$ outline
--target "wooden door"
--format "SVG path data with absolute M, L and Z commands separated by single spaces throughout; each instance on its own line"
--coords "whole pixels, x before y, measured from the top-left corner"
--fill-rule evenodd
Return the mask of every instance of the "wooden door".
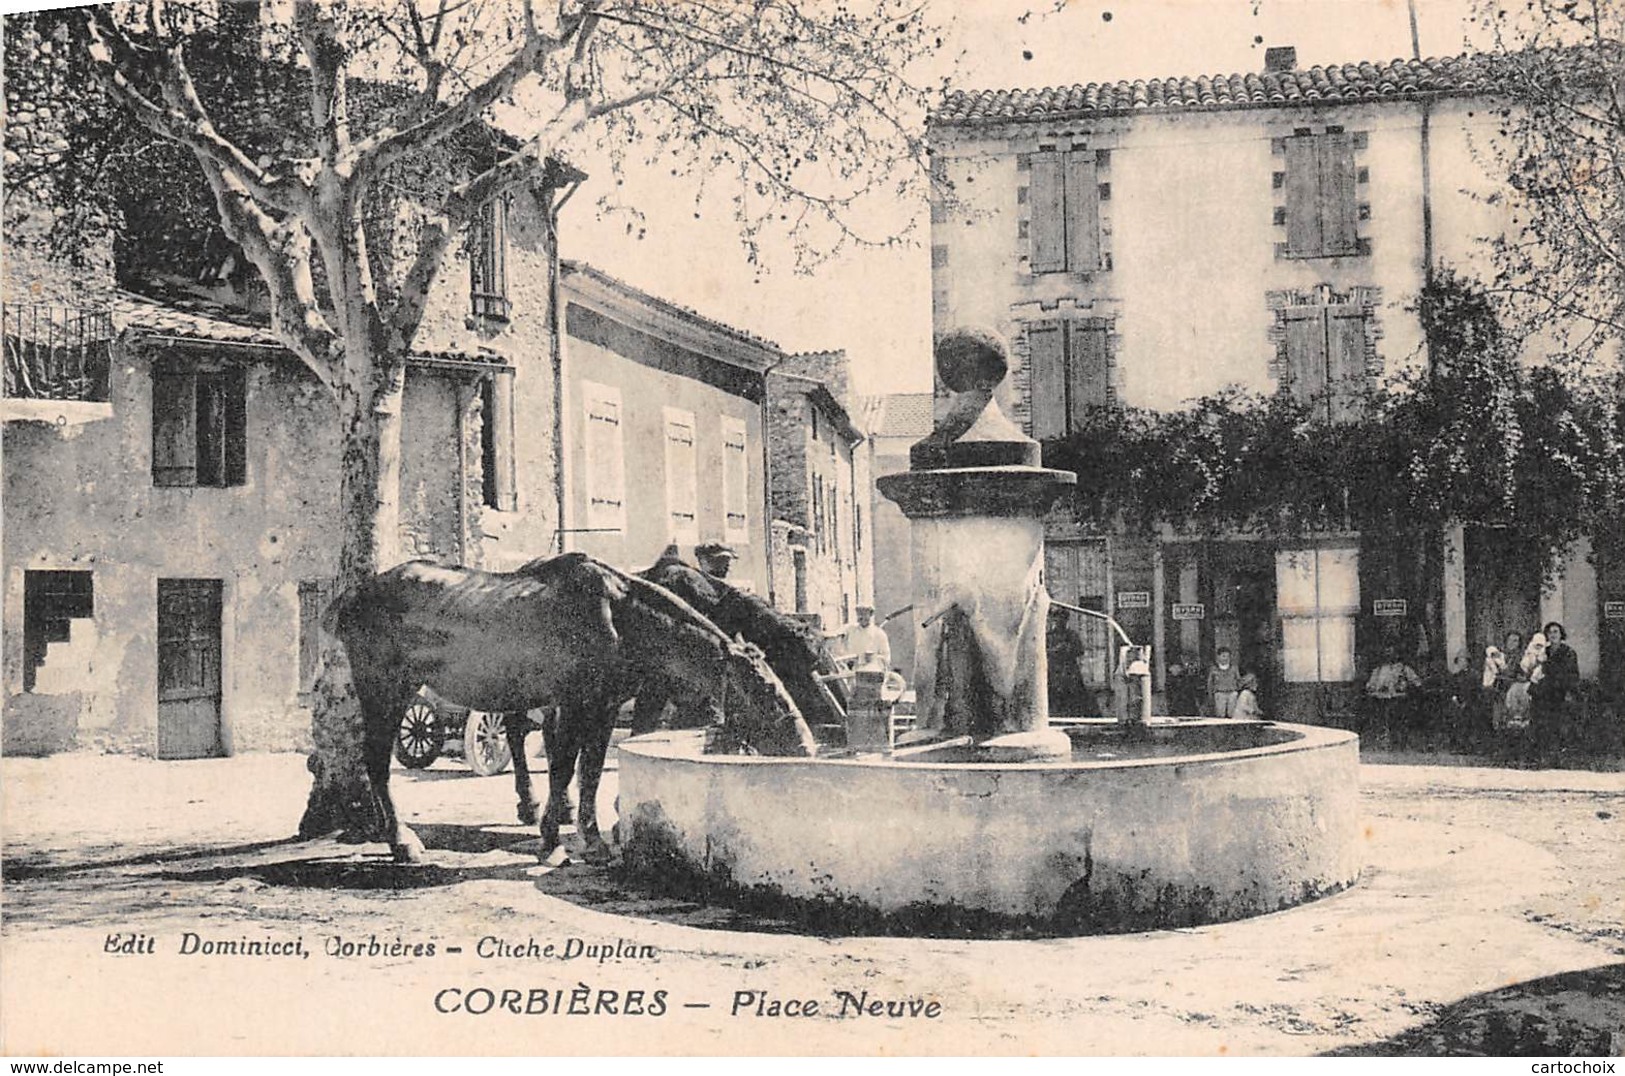
M 221 580 L 162 579 L 158 581 L 158 756 L 166 760 L 211 757 L 221 755 Z

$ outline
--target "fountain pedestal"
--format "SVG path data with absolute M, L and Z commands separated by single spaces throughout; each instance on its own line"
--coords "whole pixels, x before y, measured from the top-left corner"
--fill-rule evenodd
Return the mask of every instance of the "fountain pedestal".
M 1009 369 L 1001 343 L 991 335 L 964 330 L 944 337 L 935 349 L 938 377 L 956 395 L 930 435 L 912 447 L 910 471 L 877 479 L 877 486 L 911 519 L 918 727 L 898 740 L 899 747 L 954 741 L 960 749 L 968 738 L 975 757 L 988 761 L 1026 761 L 1070 758 L 1070 739 L 1048 725 L 1046 644 L 1048 598 L 1043 587 L 1043 515 L 1076 480 L 1074 473 L 1042 468 L 1039 446 L 1002 413 L 993 394 Z

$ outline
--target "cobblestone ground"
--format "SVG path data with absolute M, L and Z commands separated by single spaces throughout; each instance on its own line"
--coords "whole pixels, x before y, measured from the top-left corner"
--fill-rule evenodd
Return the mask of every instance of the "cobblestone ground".
M 398 800 L 431 850 L 424 866 L 395 867 L 380 847 L 288 841 L 308 785 L 300 756 L 268 755 L 184 763 L 76 755 L 0 762 L 4 889 L 0 976 L 0 1047 L 9 1053 L 777 1053 L 1618 1054 L 1625 1046 L 1625 822 L 1625 774 L 1413 764 L 1362 766 L 1367 872 L 1356 888 L 1316 904 L 1244 922 L 1186 930 L 1075 939 L 979 940 L 808 937 L 784 923 L 649 895 L 583 864 L 546 870 L 524 844 L 533 832 L 512 824 L 513 796 L 507 778 L 475 778 L 453 760 L 421 773 L 397 772 Z M 941 1015 L 839 1015 L 840 990 L 878 1000 L 938 1002 Z M 297 947 L 309 956 L 225 957 L 181 952 L 195 943 L 262 939 Z M 481 957 L 497 943 L 556 947 L 552 956 Z M 771 1016 L 773 1002 L 819 1000 L 816 1017 Z M 479 1009 L 491 997 L 492 1012 L 438 1012 L 461 998 Z M 108 954 L 112 944 L 153 948 L 151 954 Z M 613 772 L 602 789 L 602 811 L 613 808 Z M 577 990 L 595 1015 L 569 1014 Z

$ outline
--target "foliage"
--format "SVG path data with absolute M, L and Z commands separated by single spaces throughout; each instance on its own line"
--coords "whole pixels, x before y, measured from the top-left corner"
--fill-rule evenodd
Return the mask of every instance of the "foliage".
M 1555 329 L 1567 351 L 1582 359 L 1625 334 L 1625 6 L 1611 0 L 1526 0 L 1520 5 L 1498 0 L 1479 0 L 1478 17 L 1496 46 L 1491 56 L 1496 86 L 1501 96 L 1499 138 L 1480 148 L 1492 172 L 1505 179 L 1505 190 L 1489 197 L 1512 210 L 1514 228 L 1493 240 L 1498 270 L 1492 288 L 1507 299 L 1508 318 L 1521 334 Z
M 1083 429 L 1045 445 L 1045 464 L 1078 471 L 1078 518 L 1104 527 L 1113 521 L 1141 530 L 1162 524 L 1200 532 L 1244 531 L 1297 535 L 1337 529 L 1380 533 L 1427 532 L 1454 520 L 1502 526 L 1548 550 L 1553 562 L 1577 536 L 1615 532 L 1625 514 L 1625 418 L 1617 382 L 1559 364 L 1524 368 L 1484 287 L 1443 269 L 1416 306 L 1430 342 L 1434 370 L 1398 379 L 1368 399 L 1364 418 L 1330 427 L 1283 393 L 1266 397 L 1233 390 L 1196 400 L 1185 410 L 1166 414 L 1130 408 L 1098 410 Z

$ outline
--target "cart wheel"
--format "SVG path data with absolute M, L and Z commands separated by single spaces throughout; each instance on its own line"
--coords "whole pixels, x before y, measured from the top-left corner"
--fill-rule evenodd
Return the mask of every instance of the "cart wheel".
M 500 713 L 473 710 L 469 712 L 464 733 L 464 755 L 470 769 L 478 776 L 489 776 L 501 773 L 508 768 L 512 760 L 511 751 L 506 738 L 504 716 Z
M 426 768 L 441 754 L 444 738 L 443 722 L 431 702 L 418 696 L 409 705 L 403 715 L 398 731 L 394 751 L 395 757 L 406 767 L 416 769 Z

